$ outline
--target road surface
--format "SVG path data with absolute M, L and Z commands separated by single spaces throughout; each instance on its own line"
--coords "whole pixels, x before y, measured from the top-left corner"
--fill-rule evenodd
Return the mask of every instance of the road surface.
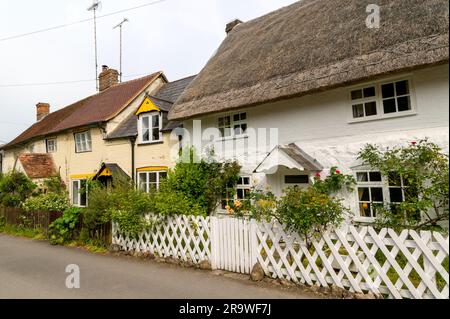
M 130 257 L 92 254 L 81 249 L 50 245 L 46 242 L 12 237 L 0 233 L 0 298 L 159 298 L 190 298 L 194 299 L 201 298 L 300 298 L 304 299 L 314 297 L 295 289 L 290 289 L 273 286 L 263 283 L 254 283 L 246 279 L 239 279 L 216 275 L 211 272 L 142 260 Z M 67 289 L 66 284 L 66 267 L 69 263 L 79 265 L 80 273 L 80 289 Z

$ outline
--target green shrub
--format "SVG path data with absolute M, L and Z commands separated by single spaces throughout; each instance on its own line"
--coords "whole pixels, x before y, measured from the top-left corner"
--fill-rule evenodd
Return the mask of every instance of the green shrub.
M 61 217 L 52 222 L 49 226 L 48 234 L 50 243 L 55 244 L 62 244 L 66 243 L 74 238 L 76 233 L 76 229 L 78 224 L 80 220 L 80 216 L 82 213 L 82 208 L 72 207 L 66 209 Z
M 433 229 L 437 230 L 439 221 L 448 223 L 449 217 L 449 169 L 448 156 L 443 153 L 441 148 L 425 139 L 414 141 L 406 146 L 400 146 L 383 150 L 377 145 L 368 145 L 359 152 L 359 157 L 373 169 L 379 170 L 382 174 L 390 179 L 403 178 L 404 192 L 404 201 L 398 204 L 392 205 L 385 203 L 377 206 L 377 223 L 379 227 L 388 227 L 398 229 L 410 228 L 424 230 Z
M 297 188 L 288 188 L 285 194 L 279 201 L 276 214 L 279 221 L 287 226 L 287 228 L 304 236 L 308 244 L 310 239 L 313 235 L 319 235 L 330 227 L 336 227 L 340 225 L 344 219 L 344 214 L 349 211 L 343 205 L 340 199 L 335 198 L 323 193 L 312 187 L 304 190 Z
M 33 192 L 37 186 L 24 174 L 20 172 L 13 171 L 12 173 L 4 174 L 0 181 L 0 204 L 4 206 L 13 207 L 19 207 Z
M 22 208 L 27 212 L 39 211 L 58 212 L 62 212 L 69 208 L 70 204 L 66 193 L 48 193 L 46 194 L 41 194 L 34 197 L 29 198 L 22 204 Z
M 206 215 L 213 213 L 218 206 L 222 197 L 228 189 L 234 189 L 239 177 L 240 167 L 236 161 L 218 162 L 214 157 L 214 153 L 210 152 L 206 158 L 199 158 L 193 149 L 184 150 L 184 151 L 176 165 L 168 174 L 167 180 L 163 182 L 160 191 L 163 195 L 157 197 L 164 203 L 157 206 L 157 212 L 166 215 L 171 213 L 170 208 L 170 202 L 163 198 L 169 198 L 176 201 L 176 197 L 182 203 L 175 203 L 180 205 L 173 209 L 173 214 L 180 214 L 184 209 L 184 214 L 191 214 L 186 208 L 194 209 L 192 214 Z

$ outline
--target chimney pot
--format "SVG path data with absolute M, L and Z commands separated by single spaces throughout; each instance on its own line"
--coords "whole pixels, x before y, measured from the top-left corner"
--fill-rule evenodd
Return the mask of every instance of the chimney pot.
M 40 102 L 36 104 L 36 118 L 38 122 L 40 121 L 47 116 L 50 112 L 50 104 L 48 103 L 44 103 Z
M 240 21 L 242 20 L 236 19 L 226 25 L 226 29 L 225 30 L 228 35 L 237 25 L 238 25 L 244 22 Z
M 118 83 L 119 74 L 117 70 L 109 68 L 108 66 L 104 65 L 102 67 L 102 71 L 99 75 L 99 91 L 101 92 Z

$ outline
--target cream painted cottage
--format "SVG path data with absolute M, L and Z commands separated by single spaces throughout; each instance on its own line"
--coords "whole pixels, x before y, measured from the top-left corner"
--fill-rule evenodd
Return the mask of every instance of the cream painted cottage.
M 304 0 L 245 23 L 234 21 L 227 26 L 227 36 L 216 53 L 185 91 L 169 113 L 169 120 L 183 121 L 185 129 L 184 141 L 204 150 L 212 147 L 222 159 L 237 159 L 242 165 L 242 177 L 239 182 L 237 196 L 242 199 L 253 184 L 268 188 L 280 196 L 284 188 L 294 185 L 306 187 L 311 183 L 315 174 L 326 174 L 332 166 L 337 166 L 342 172 L 353 174 L 358 182 L 355 192 L 344 195 L 357 221 L 372 221 L 375 213 L 371 206 L 373 202 L 393 202 L 402 200 L 403 184 L 401 180 L 392 185 L 377 172 L 372 172 L 357 159 L 357 152 L 368 143 L 375 143 L 383 146 L 406 145 L 415 140 L 427 138 L 436 143 L 448 154 L 449 105 L 448 26 L 449 1 L 380 1 L 380 28 L 368 28 L 367 23 L 366 1 Z
M 163 73 L 159 72 L 134 80 L 118 83 L 118 72 L 103 65 L 103 70 L 99 77 L 99 92 L 57 111 L 50 113 L 50 105 L 46 103 L 38 103 L 36 107 L 37 115 L 36 122 L 12 141 L 0 148 L 2 173 L 6 173 L 14 170 L 23 172 L 30 178 L 39 184 L 45 179 L 59 174 L 67 186 L 73 205 L 86 206 L 88 202 L 88 193 L 81 191 L 85 186 L 88 179 L 97 179 L 108 185 L 115 176 L 127 176 L 135 180 L 137 178 L 142 187 L 147 189 L 151 186 L 158 186 L 159 179 L 164 177 L 165 171 L 175 163 L 170 150 L 178 148 L 179 139 L 170 140 L 170 133 L 180 123 L 168 123 L 167 114 L 173 103 L 189 83 L 192 77 L 169 83 Z M 144 125 L 138 124 L 140 120 Z

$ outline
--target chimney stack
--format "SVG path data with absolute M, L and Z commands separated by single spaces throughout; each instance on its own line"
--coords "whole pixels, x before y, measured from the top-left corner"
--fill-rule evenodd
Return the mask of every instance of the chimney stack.
M 36 118 L 38 122 L 40 121 L 47 116 L 50 112 L 50 104 L 46 103 L 42 103 L 40 101 L 37 105 L 36 103 Z
M 242 20 L 236 19 L 226 25 L 226 29 L 225 30 L 228 35 L 237 25 L 238 25 L 244 22 L 240 21 Z
M 102 71 L 99 76 L 99 91 L 101 92 L 118 83 L 118 80 L 119 74 L 117 70 L 108 68 L 107 64 L 102 66 Z

